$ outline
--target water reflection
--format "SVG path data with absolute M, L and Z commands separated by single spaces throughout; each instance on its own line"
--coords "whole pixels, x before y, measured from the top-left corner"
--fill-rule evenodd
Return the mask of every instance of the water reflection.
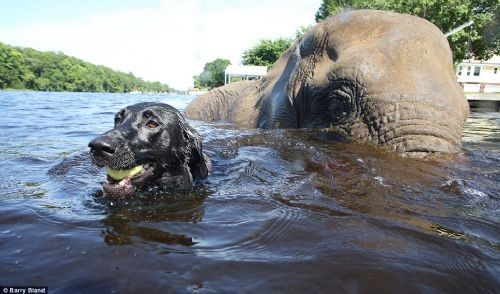
M 134 244 L 133 239 L 149 242 L 155 242 L 170 245 L 177 245 L 190 246 L 195 244 L 190 236 L 168 232 L 168 227 L 159 226 L 159 228 L 154 227 L 155 225 L 165 221 L 186 221 L 195 222 L 201 220 L 204 211 L 200 208 L 191 211 L 179 213 L 179 212 L 172 213 L 169 209 L 164 210 L 156 207 L 151 211 L 145 211 L 142 209 L 128 209 L 122 208 L 112 209 L 102 222 L 104 229 L 103 233 L 106 244 L 111 245 L 119 245 Z
M 500 135 L 500 112 L 471 112 L 463 131 L 463 141 L 466 147 L 479 145 L 499 151 Z M 475 144 L 469 144 L 471 143 L 477 143 Z
M 175 245 L 190 246 L 195 244 L 192 237 L 182 234 L 169 232 L 172 223 L 187 222 L 195 223 L 201 221 L 203 216 L 203 203 L 208 193 L 203 187 L 196 187 L 191 189 L 176 191 L 151 191 L 142 193 L 133 199 L 112 200 L 107 198 L 95 199 L 100 203 L 108 207 L 107 216 L 102 220 L 104 241 L 109 245 L 128 245 L 132 244 L 136 241 L 145 242 L 153 242 L 168 245 Z M 102 192 L 100 191 L 94 195 L 102 198 Z

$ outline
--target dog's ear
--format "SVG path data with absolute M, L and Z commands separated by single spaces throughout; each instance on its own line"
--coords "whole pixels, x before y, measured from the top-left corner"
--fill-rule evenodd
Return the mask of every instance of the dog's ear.
M 209 158 L 203 153 L 202 142 L 201 137 L 196 130 L 187 125 L 183 131 L 183 135 L 188 142 L 189 142 L 188 151 L 191 154 L 188 154 L 188 159 L 187 163 L 191 172 L 193 179 L 202 179 L 207 177 L 209 172 L 211 168 L 211 162 Z

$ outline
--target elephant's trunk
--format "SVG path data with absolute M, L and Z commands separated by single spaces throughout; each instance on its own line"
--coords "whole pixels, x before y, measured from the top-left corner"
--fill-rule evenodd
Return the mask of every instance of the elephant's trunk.
M 448 99 L 438 99 L 432 95 L 398 95 L 398 97 L 373 97 L 368 110 L 369 115 L 364 117 L 369 129 L 372 140 L 379 144 L 384 145 L 396 151 L 407 153 L 434 152 L 455 153 L 460 150 L 462 133 L 462 126 L 468 115 L 467 103 L 464 98 L 462 103 L 442 103 Z

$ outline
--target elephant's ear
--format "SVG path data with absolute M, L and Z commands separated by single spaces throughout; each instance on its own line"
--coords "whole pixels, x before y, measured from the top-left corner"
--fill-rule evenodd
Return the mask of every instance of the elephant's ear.
M 193 179 L 202 179 L 207 177 L 211 168 L 211 162 L 209 158 L 203 153 L 202 145 L 202 141 L 200 135 L 193 129 L 189 126 L 183 131 L 183 134 L 190 145 L 188 151 L 191 154 L 188 154 L 188 161 L 187 163 L 191 173 Z

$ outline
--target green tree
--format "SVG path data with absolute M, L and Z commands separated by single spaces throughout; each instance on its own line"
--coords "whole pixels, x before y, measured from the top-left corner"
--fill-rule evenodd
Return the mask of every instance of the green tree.
M 24 87 L 22 78 L 24 74 L 23 61 L 22 57 L 22 53 L 16 49 L 5 45 L 0 43 L 0 88 L 12 88 L 21 89 Z
M 288 38 L 279 38 L 275 40 L 264 39 L 260 41 L 257 45 L 243 52 L 242 63 L 245 65 L 254 65 L 271 67 L 280 57 L 292 44 L 293 40 Z M 297 35 L 301 34 L 297 31 Z
M 230 63 L 230 60 L 218 58 L 210 62 L 206 63 L 202 72 L 198 75 L 193 77 L 195 87 L 200 88 L 208 88 L 210 89 L 224 85 L 224 80 L 225 76 L 224 74 L 225 70 Z
M 370 9 L 387 10 L 419 16 L 430 21 L 445 33 L 469 21 L 474 21 L 473 25 L 459 32 L 448 37 L 455 62 L 468 58 L 468 53 L 472 53 L 474 57 L 482 60 L 489 59 L 491 56 L 500 54 L 499 27 L 498 23 L 499 5 L 499 0 L 324 0 L 316 14 L 316 21 L 320 21 L 331 15 L 334 15 L 344 9 Z
M 97 66 L 79 59 L 66 55 L 61 52 L 43 52 L 28 48 L 16 48 L 0 43 L 0 89 L 8 88 L 21 89 L 29 89 L 47 91 L 105 92 L 129 92 L 133 90 L 149 92 L 170 92 L 175 91 L 167 85 L 157 82 L 148 82 L 136 77 L 131 73 L 126 74 L 103 66 Z

